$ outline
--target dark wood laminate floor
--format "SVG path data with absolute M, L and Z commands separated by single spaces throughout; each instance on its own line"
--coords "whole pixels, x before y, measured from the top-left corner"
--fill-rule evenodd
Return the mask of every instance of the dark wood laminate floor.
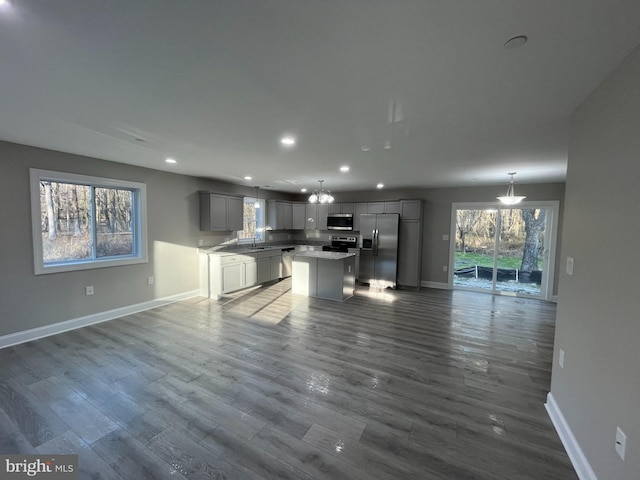
M 79 453 L 82 479 L 258 479 L 267 478 L 290 479 L 577 479 L 543 406 L 550 383 L 555 306 L 544 302 L 466 292 L 432 290 L 375 292 L 360 286 L 355 297 L 343 304 L 291 295 L 288 280 L 217 301 L 198 298 L 10 348 L 0 350 L 0 453 Z

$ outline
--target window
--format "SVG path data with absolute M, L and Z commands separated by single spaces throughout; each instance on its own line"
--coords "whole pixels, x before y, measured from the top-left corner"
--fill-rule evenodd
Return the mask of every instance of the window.
M 32 220 L 35 274 L 42 274 L 147 262 L 146 219 L 146 185 L 140 183 L 34 169 L 30 169 Z
M 265 202 L 264 200 L 248 197 L 244 197 L 243 214 L 243 230 L 238 232 L 238 243 L 261 243 L 265 241 Z M 255 207 L 257 203 L 260 207 Z

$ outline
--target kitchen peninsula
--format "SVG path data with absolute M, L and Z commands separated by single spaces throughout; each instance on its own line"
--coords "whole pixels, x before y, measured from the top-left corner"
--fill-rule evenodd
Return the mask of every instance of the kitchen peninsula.
M 293 257 L 292 264 L 292 293 L 302 295 L 338 301 L 343 301 L 353 296 L 355 289 L 355 253 L 350 253 L 323 251 L 296 251 L 289 254 Z

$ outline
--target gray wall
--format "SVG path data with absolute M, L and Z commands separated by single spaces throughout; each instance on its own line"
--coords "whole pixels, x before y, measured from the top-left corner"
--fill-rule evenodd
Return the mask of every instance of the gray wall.
M 0 142 L 0 250 L 0 336 L 62 321 L 191 291 L 198 290 L 198 277 L 196 247 L 201 238 L 207 246 L 220 243 L 233 234 L 214 234 L 199 231 L 197 190 L 213 190 L 254 196 L 256 189 L 185 176 L 4 142 Z M 143 264 L 34 276 L 30 211 L 29 167 L 142 182 L 147 184 L 149 263 Z M 83 294 L 86 285 L 95 286 L 95 295 L 88 297 Z M 155 276 L 155 285 L 147 285 L 147 276 Z M 260 192 L 270 197 L 271 192 Z
M 640 169 L 640 49 L 637 49 L 624 63 L 572 116 L 562 254 L 563 262 L 568 255 L 575 258 L 574 275 L 570 276 L 563 271 L 560 278 L 554 361 L 551 391 L 579 444 L 599 479 L 636 480 L 640 478 L 640 312 L 638 300 L 638 242 L 640 238 L 640 216 L 638 212 Z M 628 434 L 626 460 L 622 462 L 614 451 L 616 425 Z M 557 363 L 559 348 L 565 351 L 564 368 L 560 369 Z
M 216 245 L 235 238 L 235 234 L 199 232 L 197 190 L 210 190 L 254 196 L 255 188 L 185 176 L 53 151 L 4 142 L 0 142 L 0 198 L 4 207 L 0 212 L 2 231 L 0 238 L 0 336 L 12 333 L 169 296 L 197 290 L 198 284 L 196 247 L 201 240 L 205 246 Z M 37 168 L 142 182 L 147 184 L 149 263 L 143 264 L 35 276 L 33 272 L 32 239 L 30 213 L 29 168 Z M 442 240 L 442 234 L 450 232 L 451 202 L 490 201 L 505 190 L 505 184 L 493 187 L 473 188 L 395 190 L 341 193 L 336 195 L 338 201 L 358 201 L 409 198 L 425 199 L 424 247 L 422 280 L 430 282 L 447 283 L 447 275 L 441 268 L 448 263 L 449 243 Z M 517 191 L 532 200 L 563 200 L 564 184 L 547 185 L 517 185 Z M 303 239 L 328 241 L 329 232 L 305 232 L 295 235 L 293 239 Z M 292 200 L 297 197 L 277 192 L 260 190 L 261 198 L 280 198 Z M 84 288 L 87 284 L 95 286 L 95 296 L 84 296 Z M 290 235 L 273 231 L 272 240 L 286 240 Z M 156 284 L 148 286 L 145 279 L 152 274 Z
M 449 264 L 449 251 L 450 241 L 442 241 L 442 235 L 449 235 L 451 228 L 451 212 L 453 203 L 462 202 L 494 202 L 496 196 L 505 194 L 508 181 L 504 184 L 492 186 L 464 188 L 420 189 L 392 190 L 342 193 L 334 193 L 337 202 L 348 202 L 407 199 L 424 199 L 424 205 L 422 280 L 426 282 L 448 283 L 448 273 L 443 271 L 442 267 Z M 516 194 L 527 196 L 526 201 L 560 201 L 558 229 L 562 231 L 564 192 L 564 183 L 520 185 L 516 181 Z M 557 293 L 557 282 L 559 254 L 556 261 L 554 288 L 552 292 Z M 558 233 L 558 245 L 561 245 L 561 235 Z

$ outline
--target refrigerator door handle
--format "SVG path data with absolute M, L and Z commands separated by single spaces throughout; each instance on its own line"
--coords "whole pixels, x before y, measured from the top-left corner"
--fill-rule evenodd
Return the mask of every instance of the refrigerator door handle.
M 379 246 L 378 241 L 379 243 L 379 231 L 380 230 L 376 229 L 374 231 L 374 243 L 375 247 L 374 252 L 374 256 L 377 256 L 378 254 L 378 250 Z

